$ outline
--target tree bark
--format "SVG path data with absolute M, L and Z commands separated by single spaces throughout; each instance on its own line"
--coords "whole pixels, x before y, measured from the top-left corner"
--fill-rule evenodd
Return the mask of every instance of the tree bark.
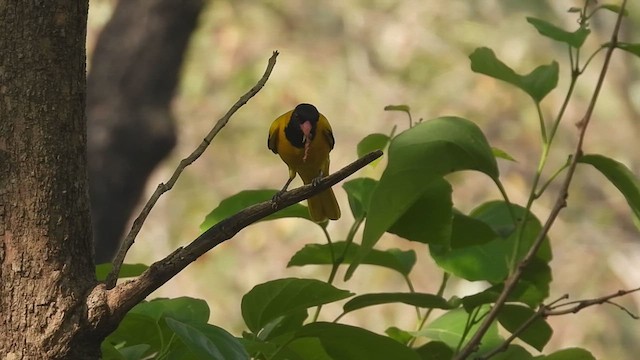
M 131 0 L 119 2 L 111 19 L 102 32 L 95 49 L 88 81 L 88 102 L 87 106 L 88 126 L 89 176 L 96 258 L 97 263 L 110 262 L 117 249 L 126 227 L 143 191 L 148 177 L 160 161 L 166 157 L 175 144 L 176 135 L 170 105 L 179 77 L 179 73 L 190 36 L 197 24 L 197 18 L 203 6 L 203 0 L 176 1 L 172 0 Z
M 88 0 L 69 1 L 0 1 L 0 130 L 0 359 L 90 359 L 99 357 L 100 338 L 85 330 L 95 327 L 87 322 L 86 294 L 96 285 L 92 249 L 86 162 L 85 77 L 85 41 Z

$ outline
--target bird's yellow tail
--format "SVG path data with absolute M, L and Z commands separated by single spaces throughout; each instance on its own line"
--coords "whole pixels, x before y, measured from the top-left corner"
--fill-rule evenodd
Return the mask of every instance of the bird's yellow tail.
M 331 188 L 330 188 L 308 199 L 308 205 L 311 218 L 314 222 L 322 222 L 328 219 L 333 220 L 339 219 L 341 215 L 337 201 Z

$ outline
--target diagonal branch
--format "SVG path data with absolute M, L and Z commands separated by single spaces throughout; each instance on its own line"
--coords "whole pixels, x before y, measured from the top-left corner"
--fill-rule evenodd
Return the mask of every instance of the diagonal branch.
M 523 274 L 525 269 L 537 253 L 545 238 L 558 216 L 561 210 L 566 207 L 566 202 L 568 195 L 568 191 L 579 160 L 583 152 L 582 148 L 587 128 L 590 121 L 601 89 L 607 72 L 612 54 L 618 43 L 618 36 L 627 1 L 623 0 L 611 39 L 607 49 L 602 67 L 593 95 L 583 118 L 578 124 L 579 130 L 579 137 L 574 154 L 569 165 L 566 176 L 560 190 L 556 201 L 548 218 L 529 251 L 521 261 L 513 272 L 505 282 L 504 288 L 490 311 L 474 335 L 462 350 L 456 355 L 455 360 L 460 360 L 465 359 L 475 351 L 480 343 L 483 337 L 497 317 L 508 297 L 515 288 Z
M 228 122 L 233 114 L 238 110 L 260 91 L 268 79 L 275 65 L 278 52 L 274 51 L 268 62 L 265 72 L 260 80 L 232 106 L 224 116 L 220 118 L 212 129 L 206 136 L 198 147 L 187 157 L 182 160 L 167 183 L 163 183 L 159 184 L 155 191 L 145 205 L 133 224 L 131 229 L 123 241 L 113 262 L 113 269 L 109 274 L 106 281 L 106 287 L 109 289 L 115 287 L 119 272 L 128 251 L 133 244 L 147 217 L 161 195 L 170 190 L 175 184 L 185 168 L 190 165 L 201 156 L 214 138 Z
M 378 150 L 365 155 L 347 166 L 324 178 L 316 185 L 306 185 L 282 194 L 277 202 L 267 201 L 248 207 L 213 226 L 185 247 L 181 247 L 163 259 L 151 265 L 146 271 L 136 278 L 118 285 L 107 292 L 107 300 L 110 316 L 109 322 L 116 325 L 124 314 L 152 292 L 157 289 L 202 255 L 216 246 L 229 239 L 246 227 L 282 209 L 309 198 L 338 183 L 381 156 L 383 151 Z

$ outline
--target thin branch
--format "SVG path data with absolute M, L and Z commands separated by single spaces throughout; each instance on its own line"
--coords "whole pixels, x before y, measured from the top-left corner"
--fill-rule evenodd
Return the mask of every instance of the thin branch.
M 131 229 L 123 241 L 117 254 L 113 262 L 113 269 L 109 274 L 106 281 L 106 285 L 108 289 L 113 288 L 116 284 L 119 272 L 128 251 L 133 244 L 147 217 L 159 198 L 166 192 L 172 189 L 185 168 L 190 165 L 202 155 L 214 138 L 228 122 L 233 114 L 245 104 L 262 89 L 269 77 L 275 65 L 278 52 L 274 51 L 269 61 L 266 69 L 261 79 L 231 107 L 223 117 L 219 119 L 197 148 L 187 157 L 182 160 L 167 183 L 160 183 L 135 220 Z
M 607 303 L 615 306 L 626 312 L 628 315 L 637 320 L 638 316 L 632 313 L 626 308 L 611 301 L 611 299 L 624 296 L 634 292 L 640 291 L 640 287 L 629 290 L 620 290 L 615 293 L 603 296 L 598 298 L 575 301 L 568 302 L 556 305 L 553 305 L 561 300 L 568 298 L 568 295 L 566 295 L 548 305 L 541 305 L 536 312 L 529 317 L 520 327 L 511 333 L 509 337 L 497 347 L 491 351 L 478 358 L 478 360 L 486 360 L 499 353 L 507 350 L 509 344 L 523 333 L 526 329 L 530 327 L 533 322 L 541 318 L 546 318 L 550 316 L 556 316 L 579 312 L 581 310 L 591 306 Z M 569 309 L 561 310 L 554 310 L 558 308 L 568 306 L 573 305 Z
M 546 307 L 546 311 L 544 312 L 544 316 L 553 316 L 576 313 L 587 307 L 608 303 L 622 309 L 633 318 L 637 320 L 638 316 L 630 312 L 630 311 L 623 307 L 610 301 L 612 299 L 624 296 L 631 293 L 640 291 L 640 287 L 629 290 L 620 290 L 615 293 L 603 296 L 598 298 L 576 301 L 569 302 L 553 306 Z M 570 306 L 569 308 L 560 310 L 558 309 Z
M 619 32 L 624 11 L 627 1 L 624 0 L 612 34 L 611 41 L 607 50 L 602 68 L 594 92 L 583 119 L 577 124 L 580 131 L 577 145 L 565 178 L 554 206 L 548 218 L 527 254 L 519 263 L 515 270 L 506 280 L 504 288 L 493 307 L 474 335 L 463 349 L 456 355 L 455 359 L 460 360 L 465 359 L 476 350 L 481 340 L 493 322 L 497 317 L 499 312 L 505 303 L 509 295 L 515 288 L 523 273 L 527 266 L 537 253 L 550 229 L 557 218 L 561 210 L 566 207 L 566 200 L 568 196 L 568 189 L 572 180 L 578 161 L 582 154 L 582 149 L 587 127 L 590 121 L 601 89 L 607 72 L 612 54 L 617 45 Z
M 234 236 L 244 228 L 278 211 L 308 198 L 338 183 L 381 156 L 383 152 L 379 150 L 367 154 L 338 171 L 324 178 L 315 186 L 311 184 L 286 192 L 276 202 L 269 200 L 249 207 L 221 221 L 206 231 L 184 248 L 179 248 L 163 259 L 153 264 L 137 278 L 118 285 L 107 292 L 107 301 L 111 317 L 109 323 L 117 323 L 125 313 L 151 293 L 167 282 L 191 263 L 211 249 Z

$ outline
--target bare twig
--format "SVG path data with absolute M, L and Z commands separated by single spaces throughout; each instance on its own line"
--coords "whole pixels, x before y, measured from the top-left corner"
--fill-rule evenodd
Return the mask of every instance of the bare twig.
M 476 350 L 481 340 L 493 322 L 497 317 L 499 312 L 505 303 L 510 293 L 514 290 L 524 271 L 539 249 L 543 242 L 551 227 L 557 218 L 561 210 L 566 206 L 566 202 L 568 195 L 568 189 L 572 180 L 578 161 L 582 154 L 582 149 L 587 127 L 590 121 L 601 89 L 607 72 L 612 54 L 618 43 L 618 36 L 627 0 L 624 0 L 621 7 L 604 60 L 604 62 L 592 97 L 584 116 L 581 121 L 577 124 L 579 129 L 579 139 L 564 180 L 556 201 L 548 218 L 533 244 L 528 252 L 505 282 L 504 288 L 488 315 L 484 320 L 474 335 L 463 349 L 456 355 L 455 359 L 460 360 L 465 359 Z
M 628 315 L 637 320 L 638 316 L 632 313 L 626 308 L 618 304 L 612 302 L 611 299 L 624 296 L 634 292 L 640 291 L 640 287 L 629 290 L 620 290 L 615 293 L 603 296 L 598 298 L 574 301 L 553 305 L 562 299 L 567 299 L 566 295 L 548 305 L 541 305 L 535 313 L 533 314 L 504 341 L 496 348 L 478 358 L 478 360 L 486 360 L 497 354 L 506 350 L 511 342 L 523 333 L 537 319 L 568 314 L 572 313 L 576 313 L 585 308 L 596 305 L 607 303 L 614 305 L 627 313 Z M 559 308 L 569 306 L 574 305 L 569 308 L 562 310 L 555 310 Z
M 364 156 L 331 175 L 324 178 L 316 185 L 307 185 L 284 193 L 277 202 L 267 201 L 248 207 L 213 226 L 184 248 L 179 248 L 165 258 L 151 265 L 146 271 L 136 278 L 118 285 L 107 292 L 107 302 L 111 316 L 108 323 L 117 324 L 125 313 L 199 257 L 219 244 L 231 238 L 244 228 L 280 210 L 317 194 L 341 181 L 381 156 L 383 151 L 378 150 Z
M 131 229 L 123 241 L 117 254 L 113 262 L 113 268 L 106 280 L 106 285 L 108 289 L 115 287 L 119 272 L 128 251 L 133 244 L 147 217 L 161 195 L 170 190 L 177 181 L 184 169 L 191 164 L 201 156 L 214 138 L 228 122 L 233 114 L 238 110 L 260 91 L 268 79 L 275 65 L 278 52 L 274 51 L 268 62 L 267 68 L 260 80 L 231 107 L 223 117 L 219 119 L 197 148 L 187 157 L 182 160 L 167 183 L 160 183 L 135 220 Z
M 624 296 L 631 293 L 640 291 L 640 287 L 630 290 L 620 290 L 615 293 L 603 296 L 598 298 L 568 302 L 552 306 L 547 306 L 543 316 L 554 316 L 572 313 L 576 313 L 587 307 L 608 303 L 620 308 L 636 320 L 639 317 L 618 304 L 611 302 L 610 300 L 615 298 Z M 560 310 L 562 308 L 569 306 L 569 308 Z

